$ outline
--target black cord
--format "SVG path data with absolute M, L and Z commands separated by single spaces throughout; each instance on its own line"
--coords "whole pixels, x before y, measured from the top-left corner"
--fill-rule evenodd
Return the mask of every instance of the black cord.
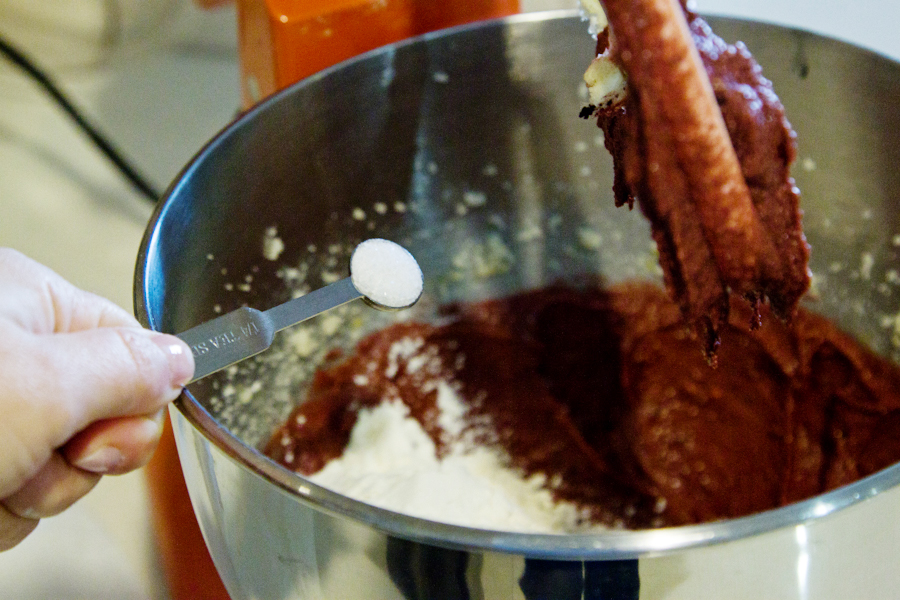
M 87 135 L 99 149 L 137 190 L 154 203 L 160 199 L 161 193 L 140 174 L 99 130 L 87 120 L 85 116 L 81 113 L 48 76 L 22 53 L 0 36 L 0 52 L 34 79 L 73 120 Z

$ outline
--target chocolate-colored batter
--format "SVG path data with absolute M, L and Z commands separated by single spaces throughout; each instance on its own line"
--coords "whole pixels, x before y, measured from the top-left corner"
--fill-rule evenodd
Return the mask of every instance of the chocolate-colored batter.
M 544 473 L 556 497 L 583 506 L 593 522 L 635 528 L 685 524 L 740 516 L 780 506 L 846 484 L 900 460 L 900 368 L 865 349 L 821 317 L 800 309 L 790 326 L 774 318 L 766 327 L 750 330 L 751 306 L 733 301 L 729 320 L 719 328 L 723 342 L 715 370 L 696 349 L 696 334 L 684 326 L 680 309 L 659 287 L 636 283 L 605 289 L 551 288 L 488 302 L 450 307 L 447 324 L 404 323 L 379 331 L 361 342 L 353 356 L 318 371 L 307 401 L 299 405 L 265 450 L 271 457 L 304 474 L 313 474 L 342 452 L 361 408 L 399 397 L 443 452 L 452 439 L 437 423 L 438 381 L 453 388 L 468 406 L 463 437 L 504 450 L 513 466 L 526 475 Z
M 554 497 L 579 505 L 590 522 L 631 529 L 687 524 L 742 516 L 800 500 L 854 481 L 900 460 L 900 368 L 866 350 L 827 321 L 796 306 L 809 285 L 808 248 L 801 229 L 798 192 L 788 170 L 795 157 L 795 138 L 777 96 L 744 46 L 726 44 L 678 0 L 602 0 L 611 26 L 597 42 L 628 75 L 624 102 L 593 108 L 615 162 L 615 202 L 631 206 L 636 199 L 652 225 L 669 294 L 650 284 L 628 284 L 610 288 L 551 288 L 484 303 L 449 308 L 447 324 L 404 323 L 380 331 L 364 340 L 350 358 L 319 370 L 308 397 L 273 436 L 265 452 L 289 468 L 311 475 L 343 452 L 360 410 L 395 398 L 403 401 L 442 453 L 461 440 L 498 448 L 524 476 L 543 474 Z M 453 390 L 467 405 L 461 434 L 443 429 L 439 422 L 438 397 L 442 386 Z
M 778 317 L 790 318 L 809 285 L 808 248 L 802 232 L 799 193 L 788 171 L 796 152 L 795 136 L 770 82 L 763 77 L 759 66 L 743 44 L 729 45 L 711 31 L 707 23 L 676 0 L 603 0 L 610 28 L 598 37 L 598 54 L 609 50 L 609 56 L 627 75 L 627 93 L 622 101 L 583 112 L 583 117 L 596 113 L 615 167 L 614 195 L 618 205 L 638 203 L 651 223 L 667 287 L 698 334 L 710 359 L 715 357 L 720 326 L 727 322 L 731 293 L 745 297 L 754 308 L 766 299 Z M 753 312 L 753 323 L 760 323 L 759 315 Z

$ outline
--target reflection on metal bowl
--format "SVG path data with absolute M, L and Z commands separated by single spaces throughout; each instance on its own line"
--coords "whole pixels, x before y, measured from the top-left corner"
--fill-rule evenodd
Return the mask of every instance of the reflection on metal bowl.
M 638 214 L 612 206 L 611 164 L 595 126 L 576 117 L 585 101 L 579 81 L 594 47 L 583 22 L 571 13 L 522 16 L 455 29 L 387 47 L 302 81 L 247 113 L 205 147 L 176 181 L 150 223 L 139 258 L 134 295 L 140 318 L 154 330 L 179 331 L 243 304 L 266 309 L 302 287 L 316 287 L 338 275 L 357 242 L 376 235 L 400 242 L 414 252 L 426 275 L 426 292 L 418 313 L 426 316 L 441 302 L 493 297 L 589 273 L 610 281 L 658 277 L 647 225 Z M 500 533 L 439 524 L 377 509 L 325 490 L 267 460 L 257 449 L 299 396 L 318 356 L 333 347 L 345 347 L 386 320 L 361 307 L 328 327 L 309 323 L 301 345 L 295 336 L 258 360 L 193 385 L 172 412 L 179 452 L 199 522 L 225 584 L 235 598 L 600 598 L 604 582 L 613 582 L 626 597 L 654 598 L 800 598 L 887 597 L 900 583 L 900 574 L 887 565 L 900 556 L 899 464 L 814 499 L 747 517 L 694 526 L 571 536 Z M 809 33 L 740 20 L 709 19 L 723 39 L 744 41 L 772 79 L 801 141 L 795 176 L 803 194 L 805 229 L 813 250 L 815 309 L 884 355 L 896 361 L 900 255 L 900 112 L 900 66 L 875 54 Z

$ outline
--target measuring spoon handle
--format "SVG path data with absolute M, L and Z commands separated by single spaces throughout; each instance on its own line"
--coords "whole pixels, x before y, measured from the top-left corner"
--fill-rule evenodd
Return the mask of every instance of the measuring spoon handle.
M 266 350 L 271 346 L 276 330 L 271 319 L 264 312 L 248 307 L 242 307 L 176 335 L 191 348 L 194 357 L 195 365 L 194 375 L 189 383 Z

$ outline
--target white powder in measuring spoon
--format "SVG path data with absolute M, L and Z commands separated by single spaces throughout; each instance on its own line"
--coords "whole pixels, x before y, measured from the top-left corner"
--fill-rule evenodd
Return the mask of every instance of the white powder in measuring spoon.
M 405 308 L 415 303 L 422 294 L 424 282 L 422 273 L 416 260 L 405 248 L 389 240 L 374 238 L 365 241 L 358 245 L 351 256 L 350 267 L 351 281 L 358 291 L 372 302 L 384 307 L 394 309 Z

